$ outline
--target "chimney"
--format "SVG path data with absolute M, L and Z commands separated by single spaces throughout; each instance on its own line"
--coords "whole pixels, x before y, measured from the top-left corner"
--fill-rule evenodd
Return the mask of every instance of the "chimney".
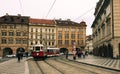
M 18 14 L 18 16 L 21 16 L 21 14 Z
M 6 12 L 6 16 L 9 16 L 8 12 L 7 14 Z
M 67 21 L 72 21 L 69 19 L 67 19 Z

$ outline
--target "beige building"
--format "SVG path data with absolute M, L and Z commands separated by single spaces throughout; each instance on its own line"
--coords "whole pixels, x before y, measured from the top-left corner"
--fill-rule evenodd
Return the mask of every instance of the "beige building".
M 82 48 L 83 49 L 86 45 L 86 24 L 83 20 L 81 23 L 77 23 L 72 21 L 68 19 L 69 20 L 63 20 L 59 19 L 61 20 L 55 20 L 57 26 L 56 27 L 56 35 L 57 39 L 56 37 L 57 41 L 56 39 L 57 47 L 62 48 L 66 48 L 70 51 L 74 50 L 73 49 L 73 44 L 75 41 L 76 48 Z
M 19 51 L 21 48 L 24 52 L 25 51 L 28 49 L 28 31 L 29 17 L 25 16 L 17 15 L 19 16 L 10 15 L 6 14 L 5 16 L 0 17 L 0 58 L 1 56 L 5 57 L 7 55 L 16 54 L 18 50 Z
M 32 45 L 38 44 L 42 44 L 46 46 L 47 47 L 56 47 L 56 26 L 54 20 L 42 19 L 38 19 L 30 18 L 29 25 L 29 49 L 32 49 Z
M 111 58 L 115 57 L 114 58 L 120 57 L 120 0 L 99 0 L 99 2 L 97 3 L 94 15 L 95 15 L 95 19 L 92 25 L 93 36 L 93 40 L 94 54 L 95 55 L 106 57 L 113 57 Z
M 29 49 L 32 49 L 32 45 L 37 44 L 42 44 L 47 46 L 45 47 L 52 47 L 67 48 L 70 50 L 68 51 L 72 51 L 73 46 L 73 42 L 76 42 L 76 47 L 79 48 L 84 48 L 86 44 L 85 42 L 86 40 L 86 24 L 85 22 L 77 23 L 73 22 L 69 20 L 55 20 L 39 19 L 35 19 L 31 18 L 29 24 Z

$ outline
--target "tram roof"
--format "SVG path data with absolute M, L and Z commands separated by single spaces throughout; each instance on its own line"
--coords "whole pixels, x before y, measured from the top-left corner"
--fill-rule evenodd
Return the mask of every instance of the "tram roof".
M 59 50 L 61 48 L 46 48 L 48 49 Z
M 35 45 L 31 45 L 34 46 L 45 46 L 41 44 L 37 44 Z

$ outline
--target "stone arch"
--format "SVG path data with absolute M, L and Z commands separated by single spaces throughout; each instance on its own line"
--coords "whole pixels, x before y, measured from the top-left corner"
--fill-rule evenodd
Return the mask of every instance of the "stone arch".
M 17 48 L 16 52 L 17 54 L 20 50 L 20 52 L 25 52 L 25 49 L 21 47 L 19 47 L 20 48 Z
M 108 46 L 108 50 L 109 54 L 108 56 L 112 58 L 113 58 L 113 47 L 109 42 Z
M 69 50 L 66 48 L 60 48 L 60 52 L 64 53 Z
M 3 49 L 3 57 L 6 57 L 6 55 L 10 55 L 13 54 L 13 50 L 9 47 L 7 47 Z

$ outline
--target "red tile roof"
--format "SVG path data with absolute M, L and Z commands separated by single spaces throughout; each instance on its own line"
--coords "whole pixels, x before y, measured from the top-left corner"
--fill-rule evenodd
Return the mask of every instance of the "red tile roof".
M 55 24 L 54 20 L 42 19 L 38 19 L 30 18 L 30 22 L 29 20 L 30 23 L 41 24 L 45 24 L 54 25 Z

